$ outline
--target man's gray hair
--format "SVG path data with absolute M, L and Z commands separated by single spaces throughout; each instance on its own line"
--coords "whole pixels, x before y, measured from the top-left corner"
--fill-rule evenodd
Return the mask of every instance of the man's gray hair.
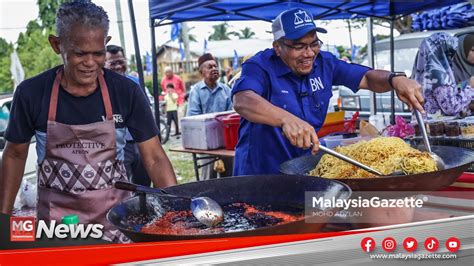
M 107 14 L 102 7 L 96 5 L 88 0 L 77 0 L 68 2 L 61 5 L 58 10 L 56 18 L 56 33 L 58 37 L 64 37 L 68 35 L 71 31 L 72 27 L 76 25 L 82 25 L 87 27 L 104 29 L 105 34 L 104 38 L 108 35 L 109 25 L 109 19 Z

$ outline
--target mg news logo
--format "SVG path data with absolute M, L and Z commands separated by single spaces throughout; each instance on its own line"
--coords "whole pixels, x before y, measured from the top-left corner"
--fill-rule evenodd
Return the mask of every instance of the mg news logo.
M 101 238 L 103 235 L 103 230 L 104 226 L 100 224 L 59 224 L 53 220 L 48 224 L 43 220 L 38 220 L 38 228 L 36 228 L 35 217 L 10 217 L 10 241 L 15 242 L 34 241 L 38 238 L 39 240 L 44 235 L 49 239 L 55 238 L 64 239 L 68 237 L 75 239 L 80 238 L 84 239 L 89 237 L 97 239 Z

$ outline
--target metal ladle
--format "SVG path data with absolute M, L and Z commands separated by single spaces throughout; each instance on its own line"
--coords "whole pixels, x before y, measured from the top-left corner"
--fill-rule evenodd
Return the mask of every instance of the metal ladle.
M 432 152 L 431 148 L 427 134 L 425 124 L 422 115 L 418 110 L 414 109 L 414 111 L 423 140 L 426 150 L 430 155 L 436 163 L 437 167 L 437 170 L 442 170 L 446 169 L 445 163 L 444 163 L 443 159 L 436 154 L 436 153 Z
M 158 188 L 153 188 L 145 186 L 124 182 L 116 182 L 114 186 L 118 189 L 130 191 L 135 192 L 140 192 L 158 194 L 162 196 L 178 198 L 182 198 L 191 201 L 190 207 L 194 216 L 198 221 L 207 226 L 211 227 L 216 225 L 223 221 L 223 211 L 221 207 L 217 202 L 212 199 L 208 197 L 195 197 L 191 198 L 186 196 L 180 196 L 171 194 L 162 189 Z

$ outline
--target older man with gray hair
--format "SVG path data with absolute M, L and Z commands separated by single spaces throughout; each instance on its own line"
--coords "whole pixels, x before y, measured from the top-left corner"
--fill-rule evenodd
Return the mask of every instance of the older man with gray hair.
M 56 19 L 56 36 L 50 34 L 49 39 L 51 47 L 63 59 L 63 65 L 55 67 L 22 82 L 16 89 L 10 115 L 10 122 L 5 134 L 6 143 L 0 168 L 0 213 L 11 214 L 15 197 L 18 191 L 22 178 L 31 138 L 35 135 L 38 158 L 38 192 L 37 219 L 47 221 L 69 219 L 71 215 L 82 224 L 100 224 L 104 225 L 103 238 L 108 241 L 123 242 L 127 240 L 105 217 L 110 208 L 129 197 L 131 193 L 114 188 L 115 182 L 128 180 L 124 165 L 125 130 L 129 130 L 133 138 L 138 144 L 145 168 L 156 187 L 165 187 L 177 184 L 174 171 L 157 137 L 157 130 L 151 110 L 143 92 L 136 83 L 126 77 L 104 67 L 106 56 L 106 43 L 111 39 L 108 35 L 109 25 L 108 15 L 102 8 L 88 1 L 71 1 L 60 5 Z

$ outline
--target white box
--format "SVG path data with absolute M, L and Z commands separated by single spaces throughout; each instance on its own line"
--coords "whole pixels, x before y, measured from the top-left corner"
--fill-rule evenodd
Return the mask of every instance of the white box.
M 221 112 L 199 115 L 183 117 L 181 120 L 182 138 L 182 144 L 184 148 L 193 149 L 209 150 L 222 148 L 224 147 L 223 130 L 222 124 L 216 118 L 216 116 L 232 113 L 232 111 L 225 112 Z

